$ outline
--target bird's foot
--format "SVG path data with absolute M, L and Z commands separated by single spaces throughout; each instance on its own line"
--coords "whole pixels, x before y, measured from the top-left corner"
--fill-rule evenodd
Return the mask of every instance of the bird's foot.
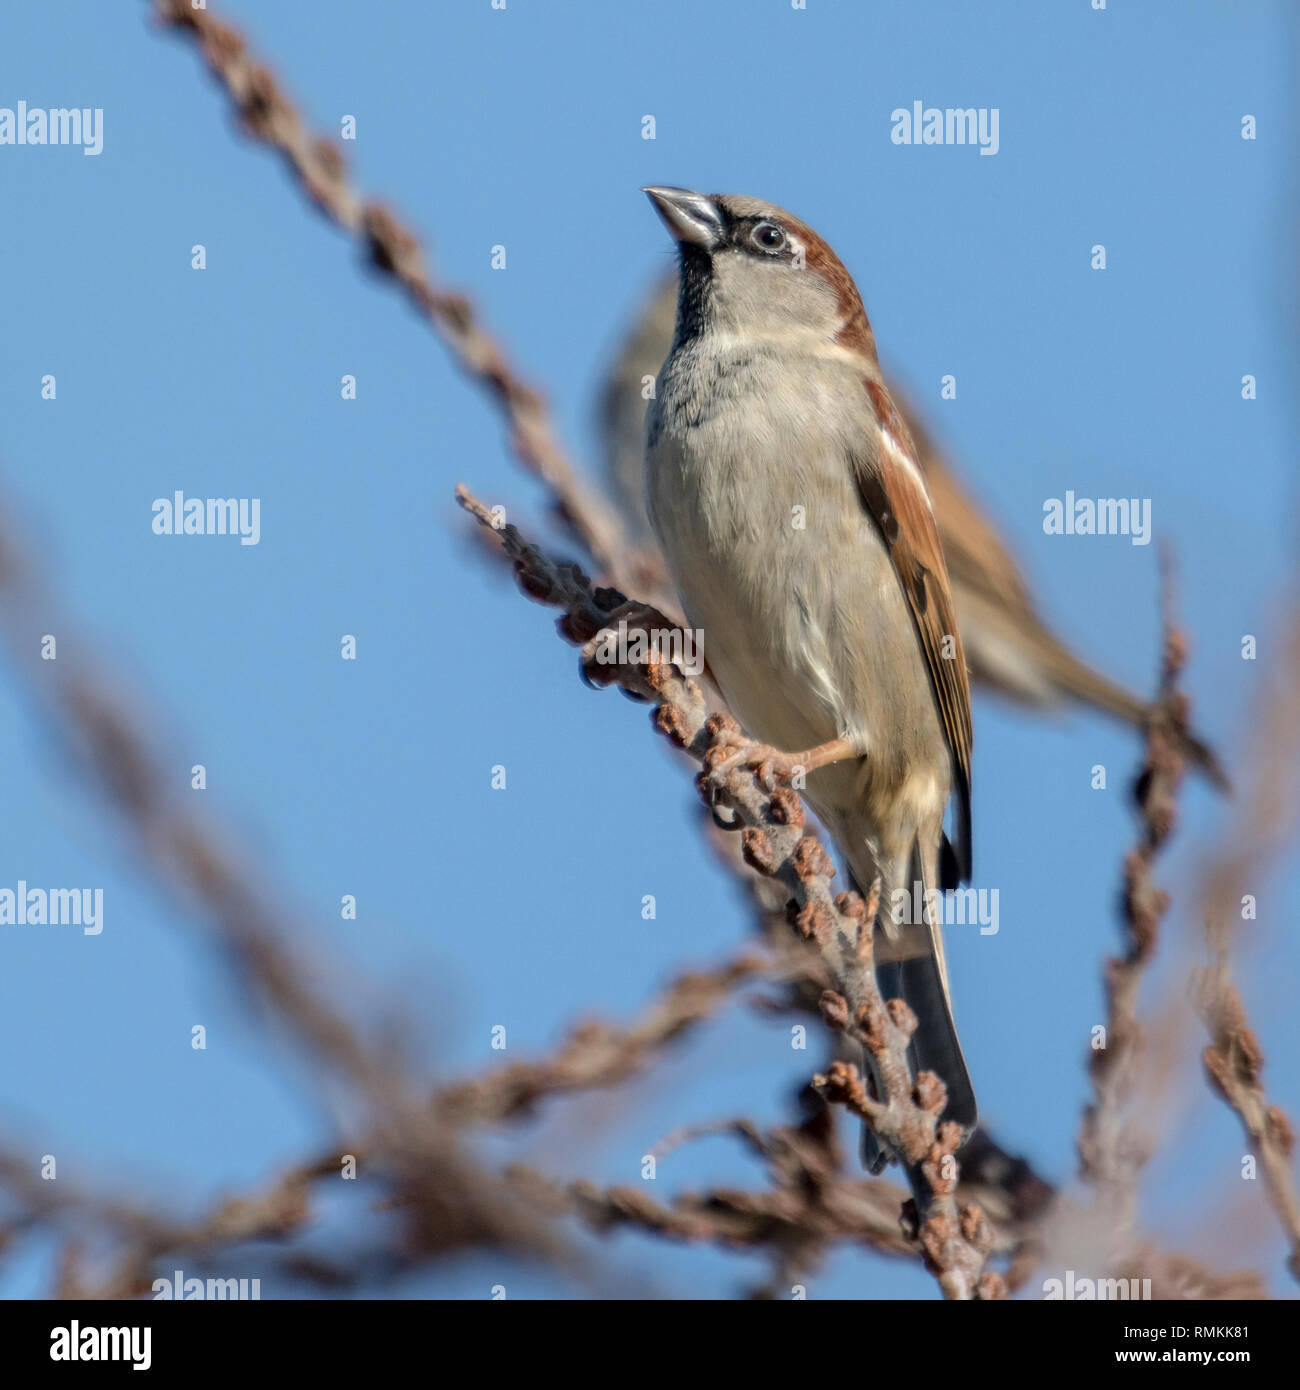
M 708 771 L 710 782 L 719 787 L 730 774 L 739 768 L 751 769 L 769 792 L 780 782 L 802 788 L 805 774 L 821 767 L 859 755 L 853 741 L 847 738 L 840 738 L 798 753 L 783 752 L 768 745 L 751 742 L 729 752 L 724 748 L 716 750 L 718 756 L 712 761 Z

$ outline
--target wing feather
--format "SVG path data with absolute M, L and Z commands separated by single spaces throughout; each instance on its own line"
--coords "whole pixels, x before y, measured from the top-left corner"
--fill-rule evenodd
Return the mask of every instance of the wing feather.
M 953 606 L 950 582 L 930 500 L 908 432 L 882 383 L 868 378 L 865 384 L 880 430 L 880 448 L 855 451 L 852 462 L 856 484 L 866 508 L 880 530 L 911 611 L 925 659 L 953 765 L 958 835 L 955 847 L 960 879 L 968 879 L 971 871 L 970 797 L 972 730 L 968 673 Z

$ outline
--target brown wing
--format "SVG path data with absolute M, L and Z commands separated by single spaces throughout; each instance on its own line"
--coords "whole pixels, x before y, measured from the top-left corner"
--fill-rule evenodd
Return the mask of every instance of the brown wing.
M 888 548 L 915 623 L 953 763 L 958 832 L 956 849 L 960 878 L 969 878 L 971 862 L 970 799 L 972 729 L 968 675 L 953 605 L 948 574 L 931 503 L 920 476 L 911 440 L 882 384 L 868 378 L 866 388 L 882 434 L 881 447 L 854 453 L 852 464 L 858 489 Z

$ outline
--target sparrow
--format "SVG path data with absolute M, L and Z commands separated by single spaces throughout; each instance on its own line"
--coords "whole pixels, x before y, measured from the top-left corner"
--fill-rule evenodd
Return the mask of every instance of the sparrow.
M 1091 708 L 1144 731 L 1153 713 L 1151 704 L 1084 661 L 1042 618 L 1029 585 L 1004 538 L 960 482 L 911 403 L 892 384 L 890 392 L 916 449 L 916 456 L 927 481 L 950 576 L 959 626 L 973 682 L 1023 707 L 1047 713 L 1071 703 Z M 648 397 L 671 346 L 676 319 L 678 283 L 675 273 L 657 285 L 644 303 L 600 391 L 597 425 L 603 445 L 607 481 L 634 544 L 644 548 L 656 546 L 644 502 L 644 428 Z M 1184 753 L 1222 791 L 1229 783 L 1214 752 L 1200 737 L 1188 736 Z
M 947 1091 L 944 1115 L 969 1135 L 978 1121 L 975 1096 L 956 1030 L 934 894 L 970 877 L 972 719 L 967 668 L 931 501 L 906 427 L 881 376 L 872 330 L 853 279 L 826 242 L 791 213 L 751 197 L 652 186 L 645 190 L 678 245 L 680 268 L 674 337 L 645 420 L 645 494 L 648 515 L 690 624 L 702 632 L 705 662 L 733 713 L 774 754 L 762 763 L 806 775 L 805 795 L 840 851 L 854 884 L 866 896 L 878 879 L 880 908 L 873 929 L 878 982 L 885 997 L 905 999 L 919 1020 L 909 1048 L 912 1068 L 937 1074 Z M 890 1157 L 866 1129 L 863 1160 L 877 1172 Z M 943 828 L 952 801 L 954 834 Z

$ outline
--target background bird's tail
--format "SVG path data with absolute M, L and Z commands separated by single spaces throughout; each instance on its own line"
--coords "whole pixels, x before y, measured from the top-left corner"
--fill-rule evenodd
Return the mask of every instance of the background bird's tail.
M 1130 724 L 1141 731 L 1147 729 L 1152 713 L 1152 706 L 1083 662 L 1044 628 L 1041 646 L 1043 668 L 1054 680 L 1058 690 L 1067 696 L 1089 703 L 1098 709 Z M 1181 739 L 1181 751 L 1191 764 L 1202 772 L 1221 793 L 1231 792 L 1231 784 L 1214 750 L 1203 739 L 1188 731 Z
M 947 1102 L 942 1118 L 960 1123 L 968 1137 L 977 1124 L 977 1104 L 952 1012 L 937 901 L 930 912 L 930 890 L 939 886 L 937 853 L 927 865 L 918 845 L 913 851 L 905 883 L 883 884 L 874 937 L 877 982 L 884 999 L 902 998 L 919 1020 L 908 1053 L 914 1077 L 922 1069 L 936 1073 L 947 1087 Z M 877 1174 L 889 1159 L 869 1128 L 864 1127 L 862 1138 L 863 1165 Z M 860 892 L 864 891 L 855 870 L 854 877 Z M 898 892 L 905 888 L 907 902 Z

